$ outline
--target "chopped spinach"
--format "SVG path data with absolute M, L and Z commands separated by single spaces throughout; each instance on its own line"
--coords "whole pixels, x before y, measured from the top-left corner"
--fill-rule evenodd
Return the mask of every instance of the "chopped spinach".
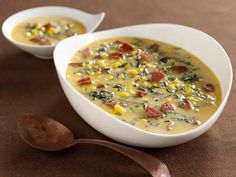
M 182 77 L 181 78 L 182 81 L 189 82 L 194 82 L 199 80 L 199 77 L 194 73 L 184 73 Z
M 113 86 L 113 88 L 117 88 L 119 92 L 120 91 L 123 91 L 125 89 L 124 85 L 120 84 L 117 84 Z
M 114 93 L 104 90 L 99 90 L 101 91 L 95 90 L 97 91 L 93 91 L 90 93 L 90 97 L 91 95 L 94 99 L 98 99 L 100 100 L 104 103 L 106 103 L 112 100 L 112 99 L 114 95 Z

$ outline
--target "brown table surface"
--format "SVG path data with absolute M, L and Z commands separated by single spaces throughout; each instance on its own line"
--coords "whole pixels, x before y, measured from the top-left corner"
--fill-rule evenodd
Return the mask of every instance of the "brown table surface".
M 16 120 L 19 115 L 28 112 L 50 116 L 65 124 L 79 137 L 107 139 L 83 121 L 72 108 L 64 94 L 58 80 L 52 60 L 39 60 L 11 45 L 0 33 L 0 177 L 103 177 L 129 177 L 133 176 L 140 177 L 149 176 L 147 172 L 132 161 L 125 157 L 108 149 L 96 146 L 84 145 L 77 146 L 62 152 L 55 153 L 43 152 L 30 147 L 21 140 L 16 129 Z M 2 0 L 0 7 L 0 19 L 1 23 L 10 15 L 20 10 L 43 5 L 61 5 L 74 7 L 92 13 L 106 12 L 106 17 L 97 30 L 101 30 L 135 24 L 164 22 L 181 24 L 194 27 L 210 34 L 220 42 L 229 54 L 232 64 L 236 67 L 236 0 L 202 0 L 194 1 L 174 0 L 170 1 L 160 0 L 119 0 L 115 1 L 109 0 L 82 0 L 78 1 L 72 0 L 46 0 L 34 1 Z M 163 160 L 169 168 L 173 177 L 236 177 L 236 108 L 235 104 L 236 90 L 236 85 L 234 84 L 227 104 L 220 118 L 208 132 L 198 138 L 188 143 L 174 147 L 158 149 L 140 149 Z

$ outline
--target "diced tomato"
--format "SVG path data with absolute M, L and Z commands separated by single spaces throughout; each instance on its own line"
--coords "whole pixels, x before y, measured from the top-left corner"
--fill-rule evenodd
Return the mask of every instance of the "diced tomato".
M 96 86 L 96 88 L 105 88 L 105 85 L 101 83 L 98 83 Z
M 83 64 L 83 62 L 79 62 L 77 63 L 69 63 L 70 66 L 77 67 L 81 67 Z
M 116 42 L 116 43 L 121 44 L 120 49 L 118 49 L 122 52 L 132 52 L 134 50 L 133 46 L 125 42 L 117 41 Z
M 137 90 L 136 95 L 136 97 L 142 97 L 148 95 L 148 93 L 144 91 L 140 90 Z
M 122 44 L 122 46 L 120 47 L 120 51 L 123 52 L 131 52 L 135 49 L 130 45 L 131 44 L 126 43 Z
M 87 57 L 91 56 L 92 52 L 89 48 L 87 48 L 81 51 L 81 55 L 85 58 L 89 58 Z
M 94 56 L 94 59 L 102 59 L 102 56 L 99 54 L 98 54 Z
M 187 71 L 189 69 L 185 66 L 181 65 L 175 65 L 174 68 L 178 73 L 182 73 Z
M 116 52 L 109 54 L 109 58 L 116 59 L 118 59 L 123 58 L 123 54 L 120 52 Z
M 106 103 L 107 106 L 111 108 L 114 108 L 117 103 L 118 105 L 118 103 L 114 101 L 109 101 L 111 102 Z
M 207 83 L 202 86 L 202 87 L 205 92 L 213 92 L 215 89 L 214 85 L 210 83 Z
M 84 78 L 79 80 L 78 83 L 80 85 L 87 85 L 92 83 L 91 78 L 88 76 L 84 77 Z
M 51 41 L 48 39 L 40 38 L 34 37 L 36 38 L 31 38 L 30 41 L 36 43 L 40 45 L 51 45 Z
M 48 24 L 44 24 L 43 27 L 47 30 L 52 27 L 55 26 L 50 23 L 46 23 Z
M 141 60 L 146 61 L 152 61 L 154 58 L 152 54 L 146 53 L 141 56 Z
M 154 82 L 160 82 L 164 76 L 164 74 L 163 73 L 158 71 L 154 71 L 152 74 L 151 80 Z
M 145 110 L 145 116 L 148 118 L 155 118 L 160 117 L 164 114 L 163 113 L 156 109 L 151 107 L 147 107 Z
M 183 104 L 182 108 L 186 110 L 190 110 L 194 108 L 193 107 L 191 103 L 188 99 L 183 99 Z
M 161 106 L 160 111 L 165 114 L 166 113 L 175 109 L 175 106 L 171 103 L 168 101 L 166 102 Z
M 151 45 L 150 46 L 148 49 L 149 51 L 154 52 L 158 52 L 160 47 L 158 44 L 155 43 Z

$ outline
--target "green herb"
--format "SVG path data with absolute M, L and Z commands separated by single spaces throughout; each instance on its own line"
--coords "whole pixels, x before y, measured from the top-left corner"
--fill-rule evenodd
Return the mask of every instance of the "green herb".
M 143 41 L 140 39 L 134 38 L 131 43 L 132 44 L 138 47 L 143 46 Z
M 178 102 L 178 107 L 182 108 L 184 106 L 184 102 L 183 101 L 179 101 L 181 102 Z
M 98 91 L 98 90 L 94 91 L 93 90 L 90 94 L 90 97 L 91 95 L 94 99 L 98 99 L 102 101 L 103 103 L 107 103 L 107 102 L 111 101 L 114 95 L 114 93 L 108 91 L 102 90 Z
M 123 91 L 125 88 L 126 87 L 121 84 L 117 84 L 113 86 L 113 88 L 117 88 L 119 92 L 120 91 Z
M 181 78 L 182 81 L 189 82 L 194 82 L 199 80 L 199 77 L 194 73 L 184 73 L 182 77 Z

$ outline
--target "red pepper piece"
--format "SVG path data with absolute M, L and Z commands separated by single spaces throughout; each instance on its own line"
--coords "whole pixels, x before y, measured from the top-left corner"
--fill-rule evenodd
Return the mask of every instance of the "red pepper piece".
M 160 82 L 164 76 L 164 74 L 163 73 L 158 71 L 154 71 L 152 74 L 151 80 L 154 82 Z
M 174 68 L 178 73 L 182 73 L 187 71 L 189 69 L 185 66 L 181 65 L 175 65 Z
M 116 42 L 116 43 L 121 44 L 120 49 L 118 49 L 122 52 L 132 52 L 134 50 L 133 46 L 125 42 L 117 41 Z
M 175 109 L 175 106 L 171 103 L 168 101 L 166 102 L 161 106 L 160 111 L 165 114 L 166 113 Z
M 31 38 L 30 41 L 36 43 L 40 45 L 51 45 L 51 44 L 50 40 L 41 38 L 36 38 L 38 37 L 34 38 Z
M 148 95 L 148 93 L 144 91 L 140 90 L 139 89 L 136 93 L 136 97 L 142 97 Z
M 52 27 L 55 26 L 50 23 L 46 23 L 48 24 L 44 24 L 43 27 L 47 30 Z
M 152 54 L 146 53 L 141 56 L 141 60 L 146 61 L 152 61 L 154 58 Z
M 145 116 L 148 118 L 155 118 L 160 117 L 164 114 L 158 110 L 156 110 L 156 109 L 151 107 L 147 107 L 145 110 Z
M 69 65 L 75 67 L 79 67 L 83 66 L 83 62 L 79 62 L 77 63 L 69 63 Z
M 114 108 L 117 103 L 118 105 L 118 103 L 114 101 L 111 101 L 105 104 L 111 108 Z
M 116 59 L 118 59 L 123 58 L 123 54 L 120 52 L 116 52 L 109 54 L 109 58 Z
M 215 89 L 214 85 L 210 83 L 207 83 L 202 86 L 202 87 L 205 92 L 211 92 L 215 91 Z
M 85 58 L 89 58 L 87 57 L 91 56 L 92 52 L 89 48 L 87 48 L 81 51 L 81 55 Z
M 193 107 L 191 103 L 188 99 L 183 99 L 183 104 L 182 108 L 186 110 L 190 110 L 194 108 Z
M 98 83 L 96 86 L 96 88 L 105 88 L 105 85 L 101 83 Z
M 87 76 L 83 78 L 78 81 L 78 84 L 81 85 L 87 85 L 92 83 L 91 78 L 88 76 Z
M 158 52 L 160 48 L 160 46 L 159 45 L 154 43 L 155 44 L 150 45 L 150 47 L 148 49 L 149 51 L 154 52 Z
M 102 59 L 102 56 L 99 54 L 98 54 L 94 56 L 94 59 Z

